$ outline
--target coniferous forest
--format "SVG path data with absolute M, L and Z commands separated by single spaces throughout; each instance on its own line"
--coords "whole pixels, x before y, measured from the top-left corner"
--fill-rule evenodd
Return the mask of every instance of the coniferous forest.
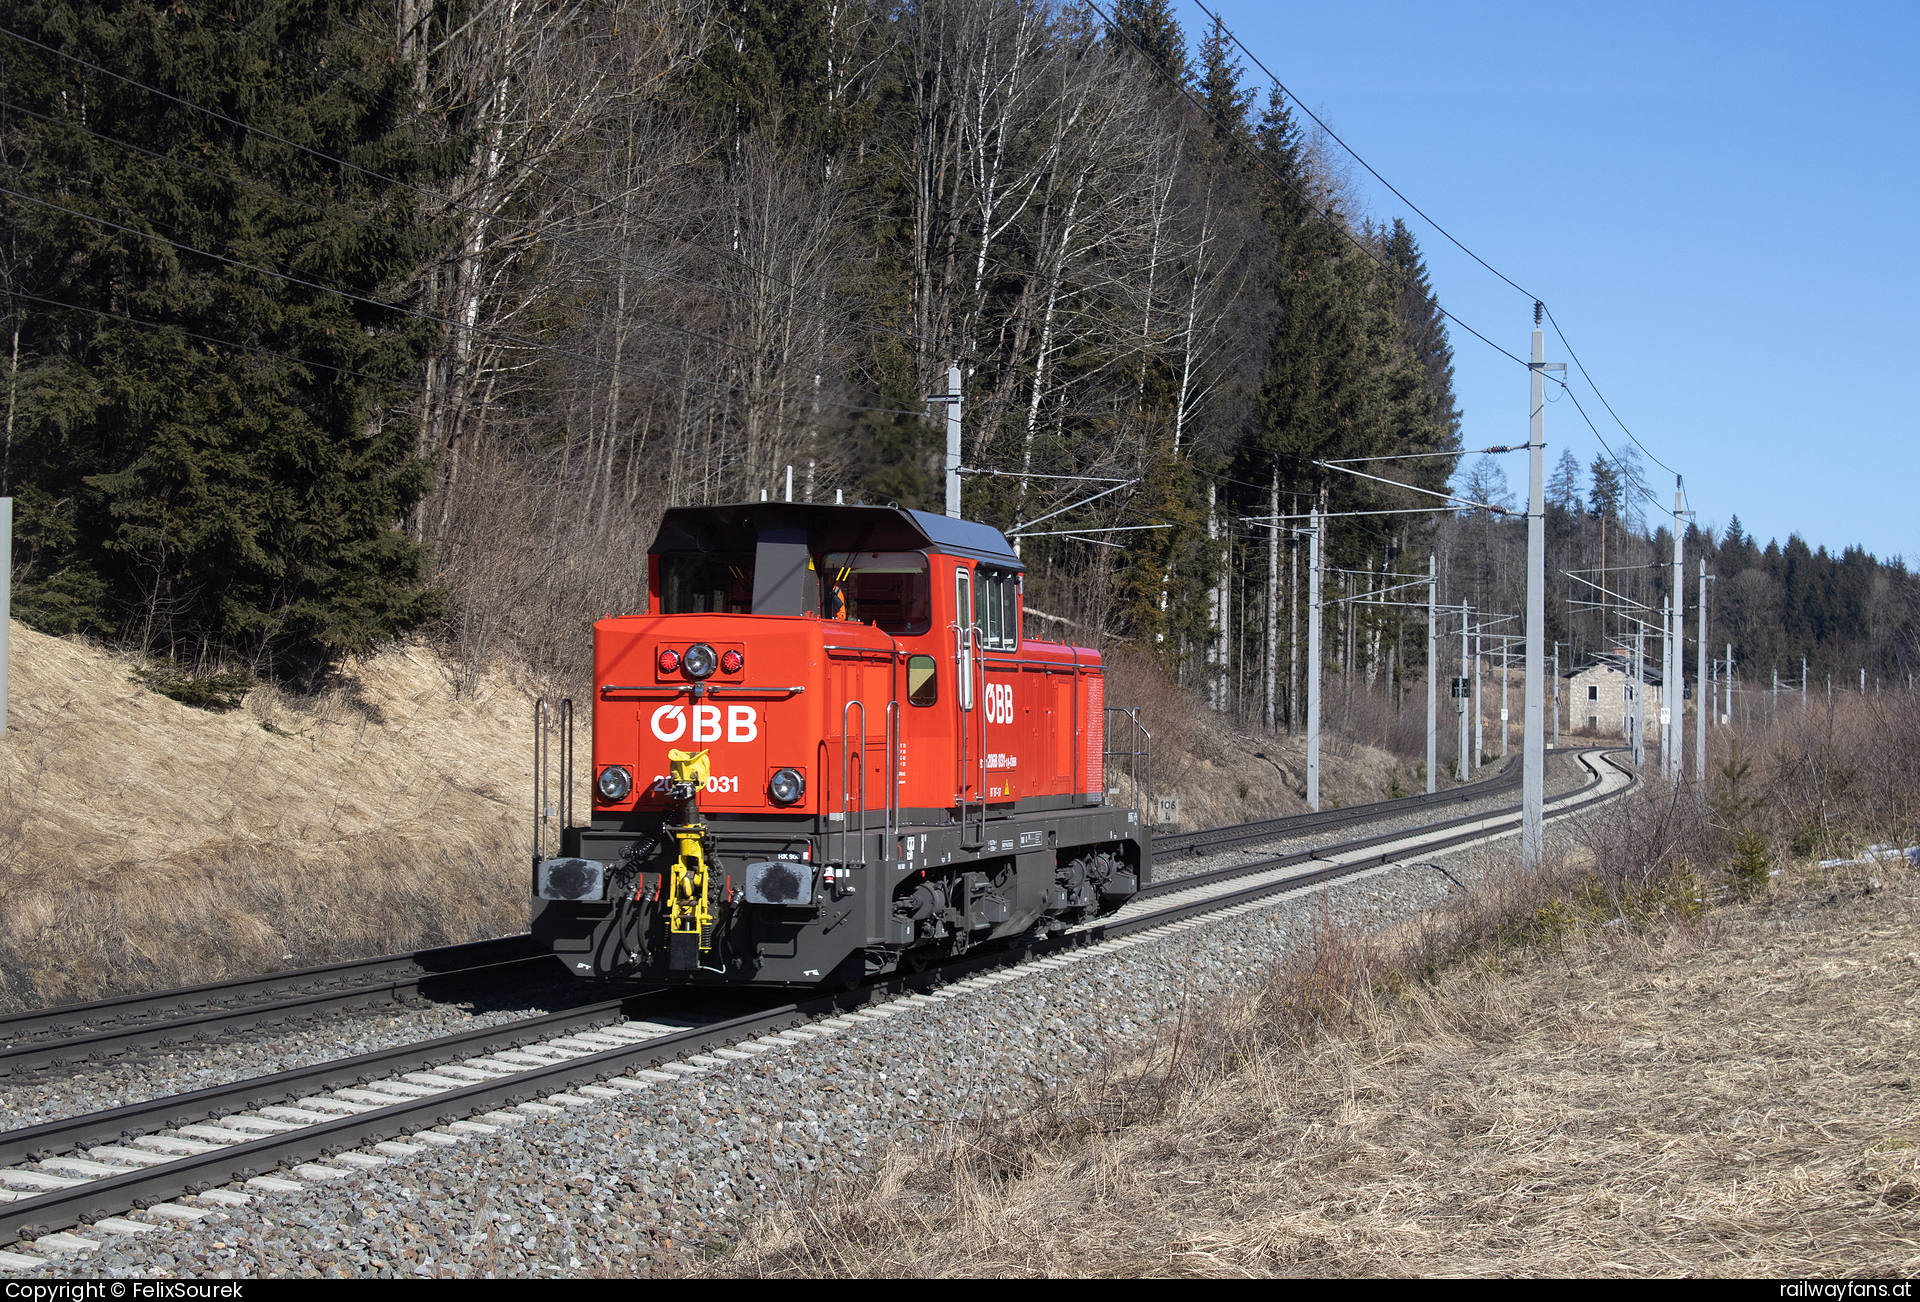
M 1389 693 L 1426 674 L 1422 590 L 1394 589 L 1439 557 L 1442 601 L 1518 612 L 1524 557 L 1521 522 L 1484 512 L 1434 515 L 1435 497 L 1327 470 L 1315 462 L 1396 455 L 1367 470 L 1512 506 L 1499 461 L 1464 464 L 1448 331 L 1413 233 L 1366 214 L 1338 158 L 1275 97 L 1256 98 L 1223 32 L 1182 33 L 1164 0 L 1057 6 L 1032 0 L 598 0 L 257 0 L 138 3 L 19 0 L 0 24 L 0 275 L 6 408 L 0 491 L 16 498 L 14 614 L 48 632 L 81 631 L 194 666 L 236 665 L 313 682 L 341 657 L 409 632 L 435 637 L 472 670 L 508 652 L 563 676 L 583 672 L 588 619 L 641 602 L 645 549 L 664 506 L 785 496 L 941 508 L 942 414 L 926 404 L 962 370 L 964 513 L 1025 537 L 1031 632 L 1131 646 L 1247 724 L 1289 727 L 1301 689 L 1307 557 L 1292 528 L 1310 507 L 1349 513 L 1325 537 L 1329 617 L 1326 655 L 1354 691 Z M 1716 624 L 1740 662 L 1904 675 L 1916 657 L 1914 581 L 1898 562 L 1755 543 L 1733 524 L 1716 538 L 1689 527 L 1688 562 L 1707 552 Z M 1656 606 L 1671 587 L 1656 493 L 1631 454 L 1554 473 L 1548 558 Z M 1555 577 L 1549 635 L 1584 656 L 1619 636 L 1618 618 Z

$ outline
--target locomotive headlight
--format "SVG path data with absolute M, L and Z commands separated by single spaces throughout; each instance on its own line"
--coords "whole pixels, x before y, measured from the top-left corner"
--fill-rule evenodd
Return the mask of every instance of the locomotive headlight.
M 744 658 L 740 651 L 729 648 L 721 657 L 720 663 L 722 671 L 729 674 L 738 674 L 744 666 Z
M 658 658 L 658 665 L 661 672 L 670 674 L 680 667 L 680 655 L 674 650 L 669 648 L 660 650 Z
M 697 680 L 708 678 L 715 670 L 719 659 L 714 648 L 709 645 L 702 643 L 689 647 L 682 659 L 683 670 L 688 676 Z
M 608 802 L 621 802 L 632 792 L 633 783 L 631 773 L 625 767 L 614 765 L 601 770 L 597 782 L 597 788 L 602 799 Z
M 782 768 L 775 773 L 769 783 L 769 794 L 775 802 L 782 804 L 793 804 L 802 798 L 805 789 L 804 778 L 797 770 L 790 768 Z

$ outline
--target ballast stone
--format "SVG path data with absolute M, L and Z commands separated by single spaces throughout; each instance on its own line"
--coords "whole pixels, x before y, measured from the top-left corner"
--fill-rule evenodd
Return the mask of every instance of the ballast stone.
M 63 1232 L 44 1235 L 34 1241 L 34 1247 L 38 1250 L 61 1253 L 86 1252 L 99 1249 L 102 1245 L 102 1241 L 70 1233 Z

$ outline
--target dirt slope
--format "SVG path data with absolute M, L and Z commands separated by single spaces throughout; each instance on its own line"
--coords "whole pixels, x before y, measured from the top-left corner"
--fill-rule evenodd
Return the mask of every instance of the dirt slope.
M 529 822 L 531 684 L 499 673 L 466 697 L 457 699 L 443 665 L 424 648 L 396 648 L 349 666 L 338 687 L 308 699 L 257 688 L 240 709 L 218 715 L 158 696 L 132 677 L 133 661 L 78 641 L 48 637 L 11 623 L 9 728 L 0 748 L 0 997 L 16 1005 L 61 1002 L 132 988 L 203 980 L 519 930 L 525 924 L 524 861 Z

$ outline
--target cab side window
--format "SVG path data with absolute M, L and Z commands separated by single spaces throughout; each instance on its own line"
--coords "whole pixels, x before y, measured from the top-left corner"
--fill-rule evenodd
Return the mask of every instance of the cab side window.
M 1018 577 L 1013 573 L 995 570 L 983 566 L 978 569 L 979 599 L 979 622 L 981 626 L 983 647 L 992 650 L 1017 651 L 1019 642 L 1016 596 Z
M 922 707 L 934 705 L 938 698 L 936 662 L 933 656 L 916 654 L 909 657 L 907 671 L 908 698 L 911 705 Z
M 869 552 L 822 553 L 815 566 L 820 578 L 820 612 L 824 618 L 867 623 L 893 634 L 919 635 L 931 628 L 931 584 L 928 558 L 918 553 Z

